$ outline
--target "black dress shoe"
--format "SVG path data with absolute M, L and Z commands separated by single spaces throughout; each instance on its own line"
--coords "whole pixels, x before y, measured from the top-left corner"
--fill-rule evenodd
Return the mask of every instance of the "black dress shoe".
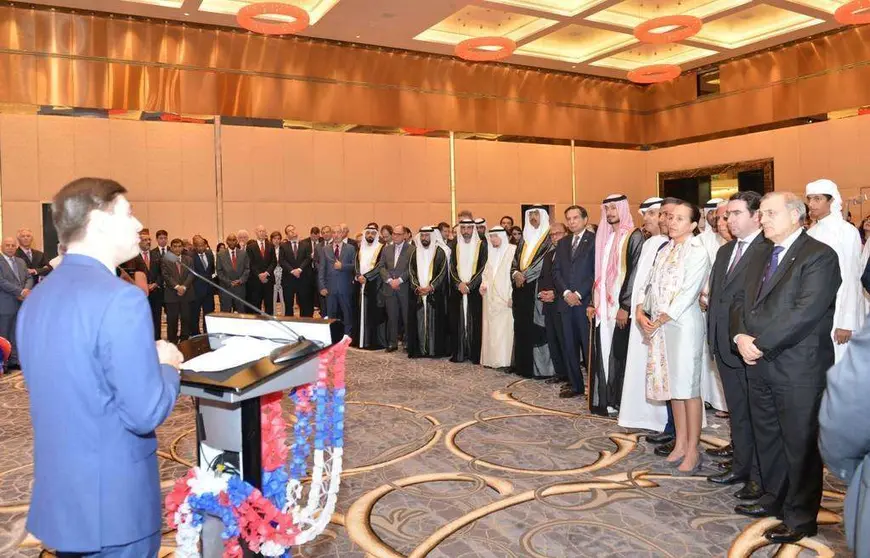
M 780 518 L 781 512 L 776 510 L 773 510 L 761 504 L 739 504 L 734 509 L 735 513 L 746 516 L 756 518 L 775 517 Z
M 710 448 L 706 450 L 707 455 L 718 458 L 731 458 L 733 455 L 733 446 L 730 444 L 721 448 Z
M 724 471 L 730 471 L 732 467 L 732 462 L 731 460 L 727 460 L 717 463 L 716 462 L 716 467 L 721 470 Z
M 665 444 L 671 442 L 675 439 L 675 435 L 673 433 L 663 432 L 658 434 L 650 435 L 646 436 L 646 441 L 653 444 Z
M 716 484 L 725 485 L 731 485 L 747 481 L 746 477 L 736 474 L 731 471 L 715 474 L 707 477 L 708 481 Z
M 389 347 L 385 349 L 386 354 L 387 353 L 389 353 L 397 351 L 397 347 Z
M 654 454 L 661 457 L 666 457 L 670 455 L 674 448 L 675 444 L 674 442 L 669 442 L 659 446 L 654 449 Z
M 764 492 L 758 483 L 754 481 L 748 481 L 741 489 L 734 493 L 734 497 L 741 500 L 757 500 L 763 496 Z
M 566 385 L 561 390 L 559 394 L 559 398 L 569 398 L 578 397 L 580 394 L 573 391 L 573 390 L 570 386 Z
M 783 524 L 779 524 L 765 532 L 765 538 L 773 543 L 780 544 L 790 544 L 795 543 L 806 537 L 815 535 L 815 533 L 807 533 L 803 531 L 797 531 Z

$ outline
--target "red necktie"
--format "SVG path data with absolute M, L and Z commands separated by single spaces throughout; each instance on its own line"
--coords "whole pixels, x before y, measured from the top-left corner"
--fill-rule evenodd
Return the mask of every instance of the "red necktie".
M 231 253 L 231 263 L 234 270 L 236 270 L 237 261 L 236 258 L 235 250 L 232 250 Z
M 147 268 L 150 270 L 150 254 L 146 251 L 147 252 L 143 252 L 143 258 L 145 262 Z
M 296 241 L 293 241 L 292 243 L 292 247 L 294 259 L 297 257 L 297 246 Z
M 260 242 L 260 249 L 262 258 L 266 259 L 265 258 L 265 249 L 264 244 L 261 240 Z
M 335 259 L 338 260 L 340 259 L 340 251 L 339 244 L 336 243 L 334 246 L 334 251 Z
M 177 270 L 180 277 L 181 273 L 182 270 L 180 262 L 176 262 Z

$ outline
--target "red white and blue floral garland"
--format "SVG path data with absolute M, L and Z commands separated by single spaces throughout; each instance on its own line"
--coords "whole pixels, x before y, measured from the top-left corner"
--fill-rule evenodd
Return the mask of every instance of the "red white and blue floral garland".
M 294 441 L 289 449 L 286 444 L 287 426 L 281 409 L 282 393 L 272 394 L 261 399 L 262 492 L 243 480 L 238 475 L 195 468 L 177 482 L 165 501 L 167 523 L 176 530 L 176 558 L 198 558 L 203 520 L 209 515 L 219 518 L 223 524 L 224 558 L 242 558 L 241 539 L 252 550 L 266 556 L 291 557 L 291 547 L 311 541 L 325 529 L 334 511 L 341 478 L 345 406 L 345 359 L 350 339 L 346 337 L 341 342 L 320 354 L 317 383 L 297 387 L 289 394 L 295 405 Z M 303 481 L 307 472 L 312 436 L 314 446 L 311 479 L 306 503 L 302 503 Z

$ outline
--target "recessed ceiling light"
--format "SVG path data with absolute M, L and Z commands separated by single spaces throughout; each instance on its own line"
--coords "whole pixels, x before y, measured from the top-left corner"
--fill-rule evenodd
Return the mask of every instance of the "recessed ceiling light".
M 356 35 L 356 37 L 358 40 L 361 36 L 360 35 Z
M 187 11 L 186 13 L 185 11 L 184 16 L 188 16 L 190 15 Z

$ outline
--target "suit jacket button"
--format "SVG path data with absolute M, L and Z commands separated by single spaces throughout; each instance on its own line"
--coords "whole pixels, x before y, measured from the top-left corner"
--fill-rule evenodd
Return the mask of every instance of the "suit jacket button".
M 751 315 L 753 315 L 753 316 L 757 314 L 757 311 L 753 310 L 751 311 Z

